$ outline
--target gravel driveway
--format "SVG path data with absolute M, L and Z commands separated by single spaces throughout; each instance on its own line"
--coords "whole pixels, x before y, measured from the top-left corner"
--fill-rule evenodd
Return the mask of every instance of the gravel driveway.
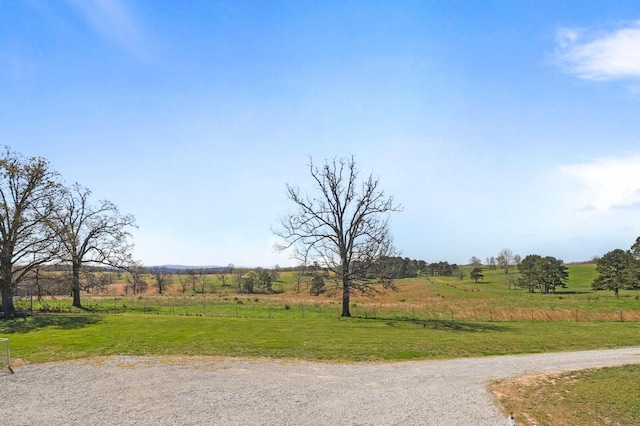
M 64 425 L 475 425 L 506 425 L 506 419 L 497 409 L 487 387 L 489 381 L 520 375 L 635 363 L 640 363 L 640 348 L 624 349 L 411 362 L 338 364 L 283 360 L 120 356 L 56 363 L 29 365 L 15 369 L 15 374 L 0 372 L 0 425 Z

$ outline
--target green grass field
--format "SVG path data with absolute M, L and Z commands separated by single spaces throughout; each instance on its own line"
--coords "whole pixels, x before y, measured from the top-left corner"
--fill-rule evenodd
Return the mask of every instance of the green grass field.
M 639 343 L 640 322 L 551 323 L 547 322 L 478 322 L 398 319 L 330 318 L 286 319 L 180 316 L 127 313 L 123 314 L 65 314 L 49 315 L 3 323 L 0 327 L 0 335 L 10 338 L 14 361 L 43 362 L 106 355 L 188 355 L 249 356 L 319 360 L 358 361 L 373 360 L 392 361 L 542 352 L 631 346 Z
M 33 309 L 36 315 L 23 319 L 0 322 L 0 337 L 10 338 L 14 365 L 110 355 L 188 355 L 290 358 L 343 362 L 366 361 L 394 361 L 606 348 L 640 345 L 640 301 L 636 292 L 624 291 L 617 298 L 610 292 L 592 292 L 590 285 L 596 274 L 594 265 L 570 265 L 570 280 L 566 289 L 560 289 L 554 294 L 531 294 L 522 289 L 509 288 L 509 280 L 503 271 L 484 271 L 485 279 L 479 283 L 455 277 L 427 277 L 398 280 L 398 292 L 388 292 L 376 298 L 357 297 L 352 300 L 352 319 L 340 318 L 340 297 L 310 297 L 305 287 L 297 293 L 291 274 L 283 274 L 277 285 L 282 294 L 236 295 L 235 287 L 213 288 L 209 294 L 184 294 L 174 291 L 164 295 L 130 295 L 118 294 L 83 296 L 84 310 L 75 309 L 68 298 L 48 298 L 32 302 L 28 297 L 16 301 L 22 309 Z M 584 398 L 596 398 L 598 390 L 606 392 L 608 385 L 600 384 L 600 379 L 589 379 L 590 390 L 584 390 Z M 616 369 L 611 369 L 609 374 L 618 374 Z M 639 378 L 636 370 L 632 380 Z
M 454 277 L 428 277 L 398 280 L 398 292 L 388 292 L 375 298 L 359 297 L 353 299 L 351 319 L 340 318 L 340 295 L 311 297 L 307 291 L 296 292 L 291 274 L 283 274 L 280 283 L 283 294 L 236 295 L 235 287 L 216 288 L 214 293 L 204 294 L 125 295 L 121 294 L 84 296 L 85 311 L 73 308 L 68 298 L 45 299 L 33 302 L 34 316 L 0 323 L 0 337 L 10 337 L 15 360 L 26 362 L 40 362 L 110 354 L 144 354 L 256 356 L 348 361 L 375 360 L 391 361 L 620 347 L 640 344 L 640 301 L 633 291 L 624 292 L 617 298 L 610 292 L 593 292 L 589 286 L 596 274 L 594 265 L 570 265 L 570 280 L 566 289 L 559 289 L 556 294 L 531 294 L 522 289 L 509 288 L 507 276 L 501 271 L 485 271 L 485 280 L 479 283 Z M 20 308 L 31 309 L 32 299 L 25 298 L 18 301 Z M 36 314 L 40 311 L 60 313 Z

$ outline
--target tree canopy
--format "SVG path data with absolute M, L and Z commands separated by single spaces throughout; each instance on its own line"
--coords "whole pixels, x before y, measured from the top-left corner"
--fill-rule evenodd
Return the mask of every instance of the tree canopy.
M 599 275 L 592 283 L 593 290 L 612 290 L 617 297 L 619 294 L 619 290 L 625 288 L 636 288 L 638 282 L 636 278 L 637 262 L 631 252 L 620 249 L 614 249 L 601 257 L 597 262 L 596 269 Z
M 530 254 L 521 260 L 519 267 L 520 274 L 519 281 L 520 286 L 525 288 L 531 293 L 535 292 L 535 289 L 539 289 L 540 293 L 555 293 L 557 287 L 566 287 L 566 282 L 569 277 L 568 269 L 563 261 L 551 256 L 547 256 L 543 257 L 536 254 Z
M 470 278 L 474 280 L 475 284 L 476 283 L 484 278 L 484 276 L 482 273 L 482 267 L 478 266 L 475 266 L 470 273 Z
M 52 260 L 58 249 L 56 236 L 52 229 L 47 226 L 47 219 L 56 208 L 55 195 L 60 186 L 58 174 L 52 170 L 48 161 L 40 157 L 25 158 L 6 145 L 0 154 L 0 291 L 2 299 L 2 311 L 5 318 L 11 318 L 16 315 L 13 298 L 17 285 L 40 266 Z
M 135 226 L 135 218 L 131 215 L 122 215 L 115 204 L 106 200 L 100 200 L 96 206 L 90 203 L 91 191 L 76 183 L 69 188 L 62 188 L 61 193 L 59 208 L 54 211 L 49 221 L 59 238 L 60 246 L 59 256 L 62 261 L 71 265 L 72 273 L 71 287 L 73 298 L 73 306 L 81 307 L 80 292 L 81 288 L 80 277 L 81 268 L 85 264 L 99 264 L 117 267 L 121 267 L 130 262 L 130 257 L 131 246 L 128 241 L 130 234 L 126 228 Z
M 71 265 L 72 275 L 70 286 L 74 296 L 74 305 L 80 307 L 80 269 L 84 263 L 114 265 L 129 257 L 130 246 L 127 242 L 129 234 L 124 227 L 135 225 L 132 215 L 120 215 L 116 206 L 108 201 L 101 201 L 96 208 L 87 201 L 91 191 L 77 184 L 67 189 L 61 181 L 60 175 L 52 169 L 48 161 L 39 157 L 26 158 L 5 145 L 0 155 L 0 291 L 2 299 L 2 315 L 7 319 L 16 315 L 13 298 L 18 285 L 32 276 L 38 276 L 40 266 L 58 264 Z

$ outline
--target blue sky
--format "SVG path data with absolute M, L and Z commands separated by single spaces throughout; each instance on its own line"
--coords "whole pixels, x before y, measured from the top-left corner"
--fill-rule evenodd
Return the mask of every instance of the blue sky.
M 286 182 L 312 193 L 307 162 L 354 155 L 362 174 L 379 176 L 381 187 L 405 208 L 390 219 L 395 244 L 404 257 L 466 264 L 471 255 L 484 259 L 508 248 L 524 257 L 532 253 L 555 256 L 568 262 L 586 260 L 616 248 L 628 248 L 640 234 L 640 4 L 636 1 L 526 1 L 324 2 L 27 0 L 3 2 L 0 8 L 0 141 L 25 155 L 46 157 L 68 183 L 78 182 L 91 189 L 96 200 L 108 199 L 136 217 L 139 228 L 134 231 L 135 257 L 147 265 L 163 264 L 272 266 L 293 264 L 286 253 L 274 252 L 271 228 L 292 207 L 285 197 Z

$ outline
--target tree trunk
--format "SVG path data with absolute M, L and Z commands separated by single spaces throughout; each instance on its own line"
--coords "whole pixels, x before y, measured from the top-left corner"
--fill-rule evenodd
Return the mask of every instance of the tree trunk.
M 348 282 L 343 282 L 342 305 L 342 312 L 341 316 L 344 317 L 351 317 L 350 308 L 350 283 Z
M 12 285 L 12 274 L 13 264 L 10 260 L 3 256 L 1 264 L 2 268 L 0 272 L 3 278 L 0 282 L 0 291 L 2 312 L 5 319 L 10 319 L 15 317 L 16 313 L 15 307 L 13 301 L 14 289 Z
M 72 264 L 72 291 L 73 301 L 72 305 L 78 308 L 82 308 L 80 297 L 80 265 Z
M 13 302 L 13 290 L 9 287 L 3 286 L 1 293 L 2 301 L 2 310 L 4 319 L 11 319 L 15 317 L 16 313 L 15 308 Z

